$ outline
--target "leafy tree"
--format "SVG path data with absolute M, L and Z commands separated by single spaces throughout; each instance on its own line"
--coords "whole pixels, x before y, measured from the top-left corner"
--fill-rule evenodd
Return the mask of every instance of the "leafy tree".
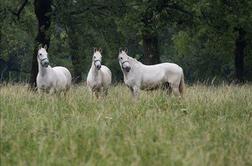
M 143 0 L 112 0 L 108 1 L 102 0 L 44 0 L 23 0 L 19 1 L 9 0 L 1 0 L 0 13 L 0 68 L 1 80 L 25 81 L 30 78 L 31 85 L 35 88 L 35 80 L 37 73 L 37 47 L 40 43 L 50 45 L 49 56 L 52 64 L 67 66 L 72 73 L 74 82 L 79 82 L 85 79 L 90 66 L 94 47 L 103 47 L 103 62 L 112 69 L 113 77 L 116 81 L 122 79 L 122 74 L 119 67 L 117 57 L 119 47 L 128 47 L 130 55 L 147 64 L 153 64 L 161 62 L 174 62 L 182 66 L 185 72 L 186 79 L 190 81 L 227 80 L 241 82 L 252 79 L 252 47 L 252 35 L 251 31 L 252 5 L 250 1 L 208 0 L 201 1 L 189 0 L 159 0 L 155 1 Z
M 36 87 L 36 78 L 38 71 L 37 56 L 38 48 L 39 44 L 46 45 L 48 49 L 50 46 L 50 35 L 49 30 L 51 22 L 52 8 L 51 9 L 52 4 L 52 0 L 34 0 L 34 8 L 35 12 L 38 22 L 38 32 L 35 41 L 34 51 L 33 56 L 32 63 L 30 80 L 30 84 L 32 88 Z

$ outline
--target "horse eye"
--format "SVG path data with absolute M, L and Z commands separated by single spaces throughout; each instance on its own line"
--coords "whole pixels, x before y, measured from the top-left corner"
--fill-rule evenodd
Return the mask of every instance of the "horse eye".
M 121 60 L 124 58 L 120 57 Z
M 40 56 L 42 56 L 41 52 L 39 55 Z

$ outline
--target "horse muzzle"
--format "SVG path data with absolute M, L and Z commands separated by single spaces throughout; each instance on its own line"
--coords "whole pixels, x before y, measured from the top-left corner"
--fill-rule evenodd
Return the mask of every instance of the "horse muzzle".
M 100 70 L 101 66 L 101 61 L 100 60 L 96 60 L 95 59 L 94 64 L 97 70 Z
M 41 62 L 42 67 L 46 67 L 46 69 L 49 65 L 49 61 L 46 59 L 42 61 Z
M 126 61 L 122 62 L 122 66 L 121 64 L 123 70 L 127 72 L 129 72 L 131 69 L 130 65 L 128 61 Z
M 100 70 L 101 66 L 102 65 L 96 65 L 97 70 Z
M 131 69 L 131 67 L 127 66 L 122 68 L 124 69 L 123 70 L 127 72 L 129 72 Z

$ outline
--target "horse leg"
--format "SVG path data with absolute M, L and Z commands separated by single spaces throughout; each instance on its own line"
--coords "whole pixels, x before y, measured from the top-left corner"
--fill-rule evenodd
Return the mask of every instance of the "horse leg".
M 68 97 L 67 96 L 69 89 L 63 91 L 64 97 Z
M 132 95 L 133 96 L 134 96 L 134 92 L 133 88 L 128 86 L 128 88 L 129 88 Z
M 90 91 L 91 97 L 92 100 L 94 97 L 94 91 L 92 90 Z
M 48 91 L 48 92 L 51 96 L 55 91 L 55 89 L 54 88 L 50 88 Z
M 137 98 L 139 97 L 140 89 L 139 87 L 135 86 L 132 88 L 131 86 L 131 90 L 134 97 Z
M 172 90 L 171 86 L 170 88 L 169 86 L 167 90 L 166 90 L 168 95 L 171 96 Z
M 173 93 L 176 97 L 180 96 L 179 88 L 177 87 L 172 87 L 172 91 Z
M 42 90 L 39 88 L 37 89 L 39 94 L 42 94 Z
M 103 91 L 104 95 L 107 96 L 108 94 L 108 88 L 104 88 Z
M 172 92 L 172 89 L 169 82 L 165 82 L 162 86 L 162 88 L 165 92 L 166 90 L 166 93 L 170 96 Z
M 94 91 L 95 95 L 98 100 L 99 97 L 99 93 L 100 91 L 98 89 Z
M 64 93 L 65 98 L 66 97 L 68 92 L 70 89 L 70 85 L 67 85 L 66 88 L 63 93 Z
M 93 89 L 89 87 L 88 89 L 90 94 L 92 96 L 92 100 L 94 95 L 94 90 Z

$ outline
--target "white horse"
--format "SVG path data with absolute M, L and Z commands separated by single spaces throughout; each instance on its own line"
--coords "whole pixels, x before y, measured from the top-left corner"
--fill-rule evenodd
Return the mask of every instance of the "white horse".
M 103 65 L 101 65 L 102 60 L 101 49 L 96 49 L 95 47 L 94 53 L 92 59 L 92 64 L 87 77 L 87 84 L 91 91 L 93 96 L 93 91 L 98 99 L 99 95 L 99 91 L 103 91 L 104 94 L 107 95 L 108 89 L 111 83 L 112 78 L 112 74 L 109 68 Z
M 38 66 L 38 72 L 36 80 L 37 85 L 38 89 L 39 92 L 44 91 L 48 92 L 51 94 L 55 92 L 65 91 L 65 92 L 70 89 L 71 83 L 72 78 L 70 73 L 69 70 L 64 67 L 59 66 L 55 67 L 52 68 L 49 64 L 49 62 L 47 50 L 47 47 L 46 44 L 44 48 L 40 46 L 38 52 L 37 56 Z
M 184 78 L 183 69 L 179 66 L 177 64 L 171 63 L 164 63 L 153 65 L 145 65 L 133 58 L 127 55 L 127 50 L 122 50 L 124 51 L 119 51 L 119 55 L 118 58 L 120 66 L 124 76 L 124 82 L 130 89 L 132 93 L 135 97 L 139 96 L 140 89 L 150 90 L 153 89 L 162 87 L 163 88 L 171 88 L 171 89 L 175 96 L 183 95 L 183 91 L 185 86 L 184 82 Z

